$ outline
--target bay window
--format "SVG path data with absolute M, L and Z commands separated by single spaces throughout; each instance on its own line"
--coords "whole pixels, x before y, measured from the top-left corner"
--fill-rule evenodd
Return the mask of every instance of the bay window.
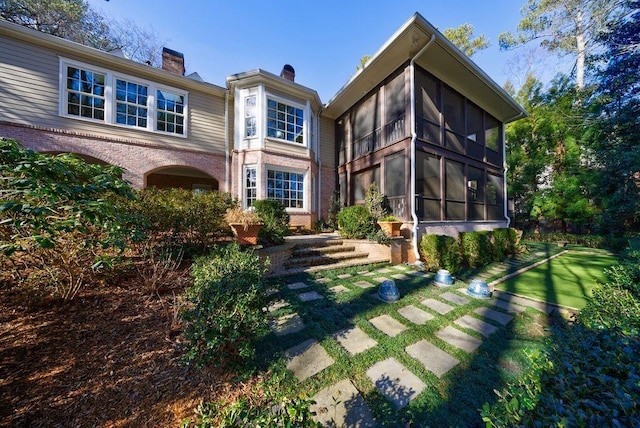
M 304 174 L 295 172 L 270 169 L 267 172 L 267 198 L 279 200 L 283 204 L 285 208 L 304 208 Z

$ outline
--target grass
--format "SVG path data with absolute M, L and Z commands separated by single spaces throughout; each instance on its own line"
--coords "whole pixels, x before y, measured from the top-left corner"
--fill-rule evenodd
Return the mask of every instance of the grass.
M 277 338 L 273 333 L 266 334 L 258 346 L 260 359 L 269 367 L 282 366 L 281 352 L 310 338 L 317 340 L 336 362 L 313 376 L 299 383 L 298 390 L 312 396 L 318 391 L 344 379 L 349 379 L 359 391 L 381 426 L 403 426 L 409 422 L 422 426 L 471 426 L 482 423 L 478 411 L 485 402 L 496 401 L 495 389 L 499 390 L 529 367 L 526 352 L 542 348 L 547 316 L 532 309 L 515 316 L 513 322 L 488 338 L 484 338 L 473 330 L 464 331 L 484 342 L 474 353 L 469 354 L 437 338 L 434 333 L 447 326 L 454 326 L 453 321 L 463 315 L 470 314 L 475 308 L 487 305 L 486 301 L 471 299 L 469 304 L 457 307 L 444 316 L 431 311 L 435 318 L 423 325 L 414 325 L 398 313 L 398 309 L 411 304 L 429 312 L 420 302 L 428 297 L 442 300 L 439 296 L 445 292 L 454 292 L 466 284 L 459 282 L 446 289 L 437 288 L 427 279 L 410 276 L 404 280 L 395 280 L 400 290 L 401 300 L 390 304 L 384 303 L 373 296 L 378 287 L 374 278 L 400 272 L 390 267 L 391 273 L 380 273 L 370 276 L 364 274 L 364 270 L 379 270 L 381 266 L 325 271 L 312 275 L 306 274 L 275 280 L 272 287 L 279 290 L 272 298 L 286 300 L 290 304 L 272 313 L 273 317 L 294 313 L 299 314 L 306 326 L 302 331 Z M 427 388 L 404 408 L 397 410 L 380 394 L 366 374 L 367 370 L 376 363 L 392 356 L 427 384 Z M 406 353 L 405 348 L 424 338 L 461 362 L 439 379 Z M 378 345 L 354 356 L 350 355 L 333 337 L 334 332 L 353 325 L 357 326 L 369 336 L 377 341 Z M 368 320 L 385 313 L 410 328 L 395 337 L 389 337 L 374 327 Z M 310 290 L 318 292 L 325 299 L 303 303 L 295 295 Z M 285 285 L 301 281 L 310 285 L 303 290 L 289 290 Z M 363 289 L 353 285 L 359 281 L 371 281 L 376 287 Z M 336 295 L 329 289 L 338 285 L 346 287 L 349 291 Z M 322 277 L 331 279 L 328 284 L 318 284 L 313 281 Z M 352 277 L 341 280 L 338 275 L 349 273 Z
M 591 295 L 591 291 L 596 282 L 605 282 L 604 269 L 615 264 L 617 260 L 615 256 L 603 252 L 581 251 L 570 251 L 561 256 L 497 285 L 496 288 L 502 290 L 544 301 L 575 309 L 582 309 Z

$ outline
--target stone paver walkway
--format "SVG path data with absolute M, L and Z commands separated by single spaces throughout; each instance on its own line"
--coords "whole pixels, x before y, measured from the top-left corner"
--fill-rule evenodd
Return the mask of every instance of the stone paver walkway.
M 459 360 L 458 360 L 436 346 L 425 340 L 422 340 L 409 346 L 405 349 L 408 354 L 417 360 L 428 370 L 433 373 L 439 378 L 442 376 L 452 368 L 459 364 Z
M 446 324 L 430 337 L 424 337 L 404 348 L 407 357 L 416 360 L 427 371 L 440 378 L 459 364 L 460 360 L 449 353 L 454 348 L 470 354 L 476 352 L 485 339 L 500 331 L 528 307 L 548 313 L 553 308 L 549 305 L 498 291 L 478 307 L 477 301 L 467 294 L 466 288 L 446 289 L 434 288 L 438 293 L 429 293 L 433 297 L 420 299 L 420 305 L 407 302 L 403 307 L 389 306 L 389 313 L 395 310 L 406 322 L 387 313 L 368 319 L 369 323 L 389 337 L 384 340 L 393 341 L 403 332 L 430 331 L 424 326 L 435 318 Z M 377 425 L 370 408 L 350 378 L 344 378 L 317 392 L 313 398 L 315 402 L 311 409 L 316 413 L 315 419 L 324 426 L 373 427 Z M 405 407 L 427 387 L 424 381 L 395 358 L 388 358 L 372 363 L 365 373 L 372 384 L 397 410 Z M 299 382 L 317 375 L 322 376 L 321 372 L 335 363 L 334 359 L 317 340 L 310 338 L 282 352 L 286 365 Z M 432 274 L 397 265 L 393 267 L 336 276 L 350 282 L 325 288 L 332 293 L 363 292 L 358 290 L 369 289 L 390 278 L 401 281 L 417 278 L 433 278 Z M 351 357 L 358 358 L 359 354 L 372 350 L 370 355 L 377 355 L 379 342 L 356 325 L 332 333 L 330 337 Z M 302 332 L 306 327 L 297 312 L 276 317 L 275 312 L 289 306 L 291 302 L 281 299 L 274 302 L 267 308 L 272 317 L 269 326 L 277 337 Z M 296 295 L 301 304 L 325 298 L 317 290 L 303 290 L 313 285 L 316 289 L 332 280 L 327 278 L 320 278 L 309 282 L 296 282 L 285 285 L 290 290 L 301 290 Z M 485 279 L 512 268 L 510 263 L 504 263 L 483 273 Z M 467 313 L 453 319 L 449 313 L 468 304 Z M 432 283 L 426 280 L 424 287 L 431 287 Z
M 404 407 L 421 392 L 426 388 L 426 384 L 394 358 L 389 358 L 375 364 L 365 372 L 368 378 L 372 381 L 378 391 L 389 400 L 396 409 L 400 409 Z
M 313 339 L 309 339 L 296 346 L 288 349 L 284 353 L 284 357 L 287 362 L 286 367 L 293 372 L 294 375 L 300 382 L 318 373 L 333 364 L 334 361 L 319 343 Z
M 409 328 L 404 325 L 390 316 L 385 314 L 371 319 L 368 321 L 384 333 L 391 337 L 395 337 Z
M 333 338 L 341 344 L 344 349 L 352 355 L 356 355 L 378 345 L 377 341 L 371 338 L 358 327 L 353 327 L 346 329 L 334 333 Z
M 318 392 L 313 398 L 315 404 L 311 405 L 310 410 L 316 414 L 315 420 L 325 426 L 350 427 L 358 427 L 365 428 L 378 426 L 370 410 L 361 395 L 350 380 L 345 379 L 330 386 Z
M 418 325 L 422 325 L 436 317 L 427 312 L 420 309 L 413 305 L 410 305 L 405 307 L 398 309 L 398 313 L 411 322 Z

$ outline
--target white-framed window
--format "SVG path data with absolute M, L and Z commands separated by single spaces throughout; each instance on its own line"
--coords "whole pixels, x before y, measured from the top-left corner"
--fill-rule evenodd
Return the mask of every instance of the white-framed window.
M 183 137 L 187 137 L 187 116 L 188 92 L 129 76 L 109 70 L 67 59 L 60 58 L 60 115 L 78 119 L 96 121 L 117 126 L 131 127 L 141 130 Z
M 123 125 L 134 126 L 143 128 L 147 128 L 148 120 L 148 86 L 118 78 L 116 78 L 115 82 L 116 123 Z
M 185 96 L 179 93 L 167 90 L 158 89 L 156 92 L 156 113 L 157 117 L 156 126 L 156 131 L 166 132 L 174 134 L 184 135 L 184 122 Z
M 244 202 L 245 208 L 251 207 L 257 198 L 257 170 L 256 166 L 244 166 L 244 181 L 243 185 L 244 187 Z
M 251 138 L 256 137 L 257 133 L 257 121 L 256 117 L 257 99 L 256 95 L 250 95 L 245 98 L 245 105 L 244 109 L 245 113 L 245 138 Z
M 76 116 L 82 118 L 101 120 L 105 120 L 105 89 L 106 77 L 105 73 L 95 71 L 85 67 L 77 66 L 65 66 L 66 92 L 66 96 L 64 100 L 66 106 L 65 111 L 66 115 Z
M 283 204 L 285 208 L 296 208 L 300 209 L 304 208 L 304 184 L 305 178 L 304 173 L 291 171 L 287 171 L 272 169 L 268 169 L 267 174 L 267 198 L 279 200 Z
M 297 106 L 280 101 L 272 98 L 268 98 L 267 103 L 267 137 L 276 138 L 294 143 L 305 144 L 303 132 L 304 124 L 304 110 L 301 106 Z

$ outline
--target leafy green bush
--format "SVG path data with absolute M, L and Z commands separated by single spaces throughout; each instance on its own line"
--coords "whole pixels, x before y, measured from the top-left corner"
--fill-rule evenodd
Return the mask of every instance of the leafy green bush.
M 134 221 L 110 201 L 114 195 L 129 200 L 133 198 L 132 190 L 126 182 L 121 179 L 122 170 L 116 167 L 89 164 L 75 155 L 65 154 L 54 156 L 40 154 L 25 149 L 15 140 L 0 139 L 0 250 L 1 282 L 18 286 L 52 289 L 55 295 L 65 301 L 71 300 L 87 281 L 94 278 L 97 270 L 104 267 L 103 262 L 105 255 L 126 249 L 130 236 L 135 235 Z
M 533 369 L 513 385 L 497 393 L 499 398 L 494 405 L 485 404 L 480 412 L 487 427 L 542 426 L 574 426 L 579 427 L 594 426 L 640 426 L 640 372 L 638 368 L 640 357 L 640 341 L 638 337 L 613 334 L 606 330 L 594 330 L 581 325 L 555 329 L 545 351 L 529 356 Z
M 460 246 L 457 240 L 452 237 L 444 235 L 438 235 L 424 234 L 421 239 L 419 249 L 422 259 L 425 264 L 425 268 L 430 271 L 436 271 L 441 268 L 446 269 L 453 274 L 457 273 L 461 266 Z
M 280 244 L 284 243 L 284 237 L 288 233 L 289 227 L 289 215 L 286 211 L 284 206 L 280 201 L 272 199 L 256 200 L 253 205 L 255 212 L 260 219 L 263 225 L 259 233 L 259 238 L 265 241 L 269 244 Z
M 210 363 L 222 365 L 249 361 L 253 356 L 255 351 L 251 341 L 261 329 L 266 326 L 267 319 L 262 310 L 266 305 L 266 287 L 262 277 L 266 271 L 264 263 L 251 251 L 243 251 L 237 242 L 223 247 L 216 247 L 211 256 L 196 259 L 192 267 L 194 285 L 185 291 L 190 306 L 181 314 L 186 324 L 183 333 L 187 343 L 185 361 L 200 366 Z
M 366 207 L 362 205 L 356 205 L 343 208 L 338 214 L 337 219 L 341 236 L 350 239 L 364 239 L 368 236 L 374 234 L 376 229 L 371 215 Z
M 516 230 L 509 228 L 497 228 L 492 231 L 492 261 L 500 261 L 507 257 L 512 257 L 516 256 L 518 252 L 517 247 L 517 234 Z
M 386 215 L 390 214 L 391 210 L 388 199 L 380 191 L 377 184 L 373 182 L 366 191 L 365 198 L 365 206 L 370 214 L 374 223 Z
M 464 263 L 470 267 L 479 267 L 488 265 L 491 261 L 492 249 L 490 232 L 465 232 L 460 234 L 460 244 L 463 257 Z
M 523 235 L 523 239 L 528 241 L 554 243 L 558 241 L 565 241 L 570 244 L 578 245 L 591 248 L 595 248 L 621 250 L 625 248 L 628 243 L 628 239 L 623 237 L 594 235 L 583 235 L 556 233 L 533 233 L 529 232 Z
M 183 427 L 195 426 L 196 428 L 225 427 L 247 427 L 251 426 L 264 427 L 316 427 L 320 425 L 314 421 L 310 406 L 314 402 L 305 395 L 298 395 L 294 390 L 295 386 L 289 374 L 272 373 L 255 387 L 250 397 L 242 397 L 230 403 L 224 402 L 201 403 L 196 410 L 196 418 L 195 425 L 190 425 L 190 419 L 184 422 Z
M 137 192 L 138 198 L 128 205 L 127 209 L 133 214 L 142 219 L 148 234 L 156 236 L 163 241 L 172 240 L 177 245 L 186 245 L 197 248 L 201 253 L 204 248 L 215 243 L 218 238 L 229 233 L 228 227 L 224 219 L 225 212 L 235 204 L 232 198 L 229 194 L 221 192 L 207 192 L 197 193 L 187 189 L 170 188 L 164 189 L 147 188 Z
M 337 216 L 343 207 L 342 208 L 342 203 L 340 197 L 340 193 L 335 190 L 329 202 L 328 213 L 328 218 L 327 222 L 332 229 L 338 229 L 338 223 Z

